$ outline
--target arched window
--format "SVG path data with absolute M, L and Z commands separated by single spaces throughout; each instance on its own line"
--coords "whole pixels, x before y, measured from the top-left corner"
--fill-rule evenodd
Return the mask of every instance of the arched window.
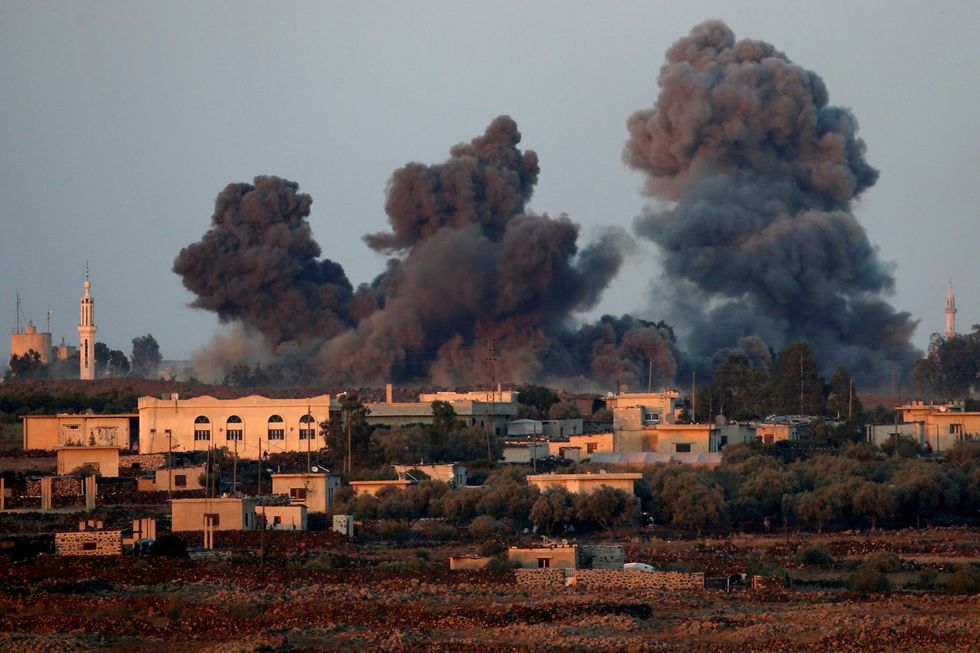
M 242 419 L 236 415 L 232 415 L 227 419 L 226 430 L 226 441 L 239 441 L 243 440 L 243 436 L 244 428 Z
M 211 423 L 208 417 L 202 415 L 196 418 L 194 424 L 194 441 L 210 441 L 211 437 Z
M 315 436 L 315 428 L 316 420 L 311 414 L 304 414 L 300 419 L 299 440 L 312 440 Z
M 284 440 L 285 435 L 284 420 L 280 415 L 275 414 L 269 417 L 267 434 L 268 440 Z

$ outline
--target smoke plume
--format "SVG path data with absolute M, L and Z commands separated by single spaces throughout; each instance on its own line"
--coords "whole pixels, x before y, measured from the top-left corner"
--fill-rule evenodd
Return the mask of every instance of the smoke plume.
M 277 365 L 291 367 L 297 357 L 289 352 L 318 350 L 314 357 L 322 382 L 341 384 L 372 384 L 419 381 L 443 385 L 485 383 L 489 378 L 488 356 L 492 350 L 496 379 L 513 382 L 578 377 L 607 382 L 636 380 L 623 375 L 647 376 L 649 360 L 655 360 L 659 377 L 674 373 L 673 352 L 662 329 L 626 318 L 614 326 L 574 329 L 573 314 L 593 308 L 621 265 L 627 237 L 614 229 L 580 248 L 579 227 L 566 216 L 535 215 L 525 209 L 539 174 L 537 154 L 519 149 L 521 136 L 514 121 L 505 115 L 494 120 L 482 136 L 452 148 L 446 162 L 433 165 L 410 163 L 391 175 L 385 207 L 391 230 L 364 237 L 369 248 L 394 255 L 377 279 L 354 290 L 339 264 L 323 259 L 308 226 L 311 198 L 298 192 L 298 184 L 273 177 L 258 177 L 253 184 L 231 184 L 218 197 L 211 228 L 200 241 L 182 250 L 173 267 L 197 298 L 193 305 L 217 312 L 221 320 L 239 323 L 245 328 L 214 342 L 219 353 L 198 357 L 215 377 L 253 351 L 271 352 Z M 259 332 L 268 347 L 242 346 L 235 342 Z
M 797 65 L 767 42 L 736 39 L 730 29 L 720 21 L 707 21 L 669 48 L 659 76 L 660 93 L 653 107 L 636 112 L 629 120 L 624 159 L 629 166 L 646 174 L 645 192 L 663 202 L 635 221 L 636 233 L 658 245 L 674 300 L 672 316 L 695 363 L 707 368 L 720 349 L 746 348 L 760 357 L 759 337 L 776 350 L 795 340 L 807 340 L 827 367 L 839 361 L 863 380 L 887 378 L 891 360 L 907 365 L 918 355 L 909 341 L 916 324 L 906 312 L 898 312 L 883 298 L 893 292 L 894 278 L 852 213 L 853 202 L 878 179 L 878 172 L 865 161 L 865 144 L 857 135 L 857 121 L 848 109 L 828 105 L 828 93 L 820 76 Z

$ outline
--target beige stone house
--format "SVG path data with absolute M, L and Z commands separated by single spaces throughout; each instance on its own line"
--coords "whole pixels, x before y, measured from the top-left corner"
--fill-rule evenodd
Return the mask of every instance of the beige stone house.
M 25 450 L 45 450 L 52 451 L 65 446 L 112 446 L 125 449 L 129 448 L 131 433 L 135 432 L 138 418 L 136 414 L 58 414 L 54 415 L 26 415 L 21 418 L 23 426 L 23 446 Z
M 333 509 L 334 501 L 334 495 L 340 485 L 340 477 L 335 475 L 320 473 L 278 473 L 272 475 L 272 494 L 282 494 L 288 496 L 292 504 L 305 506 L 309 512 L 323 513 Z
M 635 481 L 643 477 L 641 473 L 625 473 L 611 472 L 609 473 L 562 474 L 539 474 L 527 476 L 528 483 L 537 487 L 542 491 L 557 487 L 563 488 L 573 493 L 591 493 L 603 486 L 621 490 L 630 495 L 635 495 Z
M 255 526 L 255 499 L 246 497 L 217 497 L 215 498 L 187 498 L 171 500 L 171 530 L 175 532 L 190 531 L 203 531 L 208 519 L 215 530 L 253 530 Z
M 114 446 L 68 446 L 57 449 L 57 474 L 66 475 L 79 468 L 88 467 L 99 473 L 102 477 L 113 478 L 119 476 L 119 448 Z

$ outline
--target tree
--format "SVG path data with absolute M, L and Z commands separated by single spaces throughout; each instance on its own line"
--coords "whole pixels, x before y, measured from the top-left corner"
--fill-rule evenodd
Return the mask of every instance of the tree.
M 151 334 L 132 339 L 133 348 L 131 358 L 131 367 L 134 374 L 140 377 L 144 377 L 154 373 L 160 365 L 162 358 L 157 341 Z
M 124 352 L 120 350 L 111 350 L 105 343 L 97 342 L 94 349 L 94 357 L 97 367 L 104 376 L 115 377 L 126 376 L 130 370 L 130 363 Z
M 544 386 L 527 384 L 518 389 L 517 402 L 522 405 L 527 407 L 532 415 L 539 418 L 545 416 L 552 405 L 559 402 L 557 395 L 550 389 Z
M 835 493 L 829 486 L 819 488 L 811 492 L 803 492 L 799 497 L 796 509 L 799 519 L 816 524 L 818 533 L 822 532 L 823 526 L 837 518 L 840 513 L 840 507 Z
M 598 524 L 602 529 L 611 531 L 615 536 L 615 529 L 619 524 L 631 522 L 636 518 L 638 512 L 636 499 L 622 490 L 603 485 L 591 493 L 576 495 L 574 503 L 574 511 L 576 519 L 583 522 L 592 522 Z
M 548 418 L 558 420 L 580 418 L 581 414 L 578 408 L 574 404 L 558 402 L 552 405 L 548 410 Z
M 973 325 L 973 331 L 968 334 L 959 334 L 947 338 L 935 333 L 931 338 L 927 355 L 916 363 L 912 373 L 914 381 L 921 391 L 940 396 L 947 399 L 964 398 L 972 390 L 980 390 L 980 325 Z
M 863 407 L 857 395 L 857 390 L 853 386 L 851 378 L 843 366 L 838 365 L 831 379 L 829 386 L 829 393 L 827 399 L 827 414 L 852 422 L 857 420 L 863 411 Z
M 548 533 L 552 533 L 557 525 L 569 522 L 574 515 L 574 497 L 566 488 L 559 487 L 549 489 L 539 495 L 531 508 L 529 515 L 530 519 Z
M 895 505 L 894 497 L 884 485 L 866 480 L 858 486 L 851 497 L 852 505 L 852 514 L 857 517 L 869 517 L 871 529 L 875 529 L 879 518 L 888 516 L 894 511 Z
M 14 382 L 36 379 L 45 379 L 50 377 L 50 366 L 42 362 L 40 354 L 36 351 L 32 349 L 22 355 L 14 355 L 10 358 L 7 372 L 5 374 L 5 381 Z
M 350 392 L 339 395 L 340 409 L 340 419 L 332 419 L 321 424 L 321 435 L 325 435 L 329 457 L 335 467 L 342 467 L 348 475 L 354 466 L 369 466 L 371 462 L 371 453 L 372 429 L 366 420 L 369 410 L 360 400 L 356 392 Z
M 786 346 L 771 364 L 769 370 L 769 392 L 773 411 L 782 414 L 796 414 L 823 415 L 825 411 L 825 399 L 823 393 L 824 382 L 818 375 L 814 356 L 812 351 L 806 343 L 800 342 Z
M 681 527 L 695 530 L 697 538 L 701 537 L 702 529 L 709 523 L 720 524 L 723 520 L 725 504 L 723 495 L 720 489 L 716 487 L 709 487 L 703 483 L 696 482 L 685 485 L 676 495 L 671 503 L 671 523 Z

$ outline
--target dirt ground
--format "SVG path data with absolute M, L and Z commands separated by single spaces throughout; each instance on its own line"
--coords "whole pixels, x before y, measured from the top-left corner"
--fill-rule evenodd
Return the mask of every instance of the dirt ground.
M 980 651 L 980 595 L 955 595 L 906 587 L 878 594 L 859 594 L 842 588 L 778 590 L 761 593 L 737 586 L 733 591 L 683 592 L 620 590 L 595 595 L 574 586 L 547 593 L 518 588 L 512 571 L 448 571 L 447 556 L 476 545 L 386 548 L 380 545 L 348 545 L 317 533 L 278 536 L 273 559 L 262 562 L 249 553 L 247 537 L 217 560 L 174 560 L 158 558 L 58 558 L 47 555 L 16 563 L 0 557 L 0 650 L 35 651 L 111 650 L 116 651 L 570 651 Z M 936 569 L 951 568 L 977 558 L 978 532 L 972 529 L 926 529 L 871 535 L 839 534 L 820 537 L 842 562 L 865 553 L 890 549 L 902 557 L 906 577 L 924 565 L 907 559 L 915 555 L 942 559 Z M 721 571 L 732 571 L 761 556 L 770 564 L 784 562 L 791 575 L 805 576 L 806 570 L 792 568 L 791 551 L 808 536 L 788 542 L 778 537 L 756 536 L 703 542 L 632 539 L 626 550 L 659 564 L 674 557 Z M 289 536 L 302 554 L 289 556 Z

